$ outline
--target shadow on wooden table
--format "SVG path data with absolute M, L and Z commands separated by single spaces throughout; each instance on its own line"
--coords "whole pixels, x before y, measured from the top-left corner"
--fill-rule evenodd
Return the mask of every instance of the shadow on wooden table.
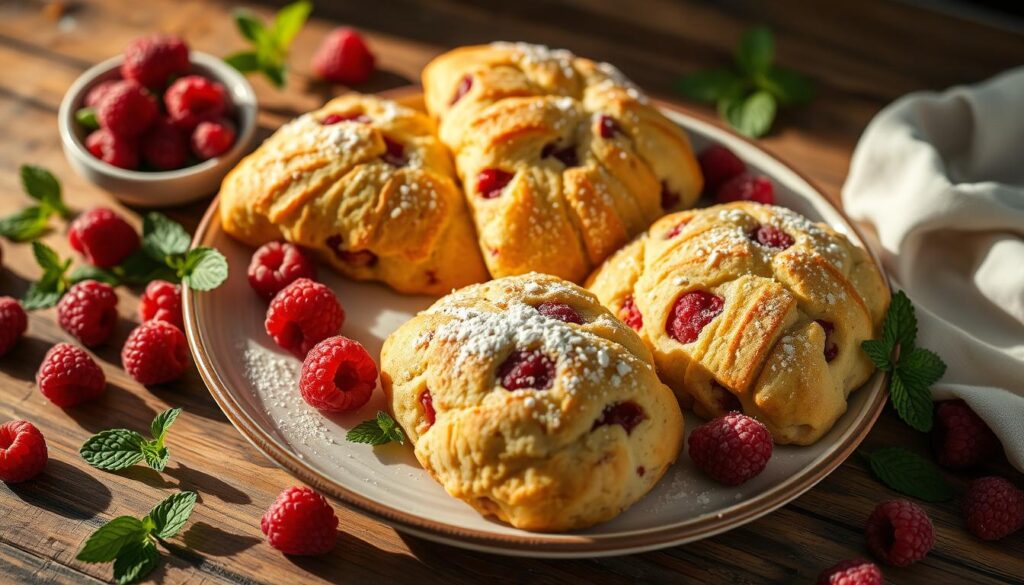
M 17 498 L 30 505 L 44 509 L 69 519 L 78 520 L 89 520 L 106 510 L 112 499 L 111 491 L 102 483 L 86 472 L 58 459 L 50 458 L 42 474 L 29 482 L 17 484 L 4 484 Z M 68 486 L 75 486 L 75 490 L 68 490 Z

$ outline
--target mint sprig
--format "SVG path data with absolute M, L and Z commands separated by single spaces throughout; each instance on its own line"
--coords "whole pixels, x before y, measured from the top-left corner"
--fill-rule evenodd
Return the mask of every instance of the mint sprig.
M 901 493 L 929 502 L 940 502 L 950 500 L 954 495 L 954 490 L 935 465 L 928 460 L 912 452 L 900 447 L 886 447 L 875 450 L 866 457 L 874 474 L 889 487 Z
M 35 239 L 44 233 L 48 227 L 50 217 L 54 215 L 65 217 L 69 216 L 70 212 L 63 202 L 60 183 L 52 173 L 43 167 L 25 164 L 20 167 L 19 172 L 23 188 L 26 194 L 38 203 L 0 219 L 0 235 L 15 241 L 26 241 Z
M 33 254 L 37 263 L 43 269 L 43 274 L 40 279 L 30 284 L 22 300 L 25 309 L 30 310 L 42 309 L 54 306 L 72 284 L 67 272 L 71 264 L 71 260 L 62 260 L 53 249 L 39 241 L 32 241 Z
M 351 442 L 371 444 L 375 446 L 384 444 L 394 441 L 404 444 L 405 437 L 401 428 L 393 418 L 384 411 L 378 411 L 375 418 L 364 421 L 347 432 L 346 439 Z
M 116 582 L 123 584 L 137 581 L 148 575 L 159 565 L 160 557 L 156 545 L 159 541 L 172 538 L 182 529 L 193 511 L 197 498 L 196 492 L 184 491 L 170 496 L 156 505 L 144 518 L 140 519 L 130 516 L 117 517 L 97 529 L 85 542 L 75 559 L 89 563 L 103 563 L 113 561 L 113 575 Z
M 304 0 L 287 5 L 280 9 L 269 26 L 250 12 L 241 9 L 234 13 L 236 25 L 241 35 L 253 45 L 253 49 L 232 54 L 223 60 L 242 73 L 261 72 L 278 88 L 284 87 L 286 80 L 286 63 L 291 43 L 306 21 L 312 9 L 312 4 Z
M 739 132 L 750 137 L 761 137 L 769 131 L 780 106 L 799 105 L 810 101 L 814 93 L 813 85 L 808 79 L 790 70 L 773 65 L 775 55 L 774 40 L 771 30 L 765 27 L 757 27 L 746 32 L 741 39 L 735 55 L 735 67 L 697 71 L 682 78 L 678 84 L 678 90 L 694 100 L 716 104 L 720 116 Z
M 930 389 L 945 373 L 946 365 L 938 355 L 929 350 L 915 346 L 917 331 L 917 319 L 912 303 L 902 290 L 894 294 L 884 321 L 881 339 L 864 341 L 861 347 L 879 370 L 891 372 L 890 391 L 891 402 L 900 417 L 913 428 L 922 432 L 929 432 L 933 425 L 933 408 Z
M 171 425 L 181 413 L 181 408 L 172 408 L 157 415 L 150 426 L 152 440 L 147 440 L 139 433 L 125 429 L 109 429 L 93 435 L 80 447 L 80 454 L 85 461 L 95 468 L 111 471 L 125 469 L 143 460 L 153 469 L 160 472 L 164 470 L 169 459 L 169 451 L 165 444 L 166 436 Z

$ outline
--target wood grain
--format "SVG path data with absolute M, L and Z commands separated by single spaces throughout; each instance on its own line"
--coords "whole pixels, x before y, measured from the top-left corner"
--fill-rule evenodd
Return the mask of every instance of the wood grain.
M 119 368 L 118 349 L 136 320 L 137 292 L 123 287 L 119 292 L 121 321 L 113 340 L 95 353 L 111 384 L 102 401 L 65 411 L 48 404 L 35 388 L 33 372 L 52 343 L 71 340 L 55 323 L 53 310 L 34 312 L 27 337 L 0 362 L 0 420 L 27 418 L 45 433 L 52 458 L 45 474 L 30 483 L 0 487 L 0 576 L 14 582 L 76 583 L 110 579 L 110 565 L 87 565 L 73 558 L 93 529 L 116 515 L 140 514 L 177 489 L 195 489 L 201 497 L 187 530 L 171 541 L 155 580 L 170 583 L 416 582 L 477 583 L 485 580 L 530 583 L 628 582 L 757 583 L 811 582 L 821 569 L 841 559 L 866 555 L 861 527 L 875 503 L 897 496 L 875 480 L 856 456 L 807 494 L 777 512 L 734 531 L 698 543 L 629 557 L 570 561 L 532 561 L 464 551 L 409 537 L 338 506 L 343 531 L 334 554 L 314 559 L 286 558 L 262 543 L 259 516 L 282 489 L 296 482 L 246 443 L 220 413 L 194 370 L 177 383 L 147 389 L 131 381 Z M 820 91 L 810 108 L 783 113 L 775 131 L 760 144 L 814 180 L 836 201 L 856 140 L 873 113 L 903 93 L 976 81 L 1024 61 L 1024 37 L 900 4 L 878 1 L 823 3 L 730 1 L 726 3 L 592 0 L 488 2 L 405 0 L 317 4 L 316 17 L 296 39 L 288 90 L 281 92 L 256 78 L 262 133 L 345 90 L 313 81 L 307 63 L 323 33 L 340 22 L 365 29 L 382 69 L 362 91 L 377 91 L 417 81 L 420 69 L 431 57 L 451 46 L 502 39 L 549 43 L 613 62 L 654 95 L 671 96 L 678 75 L 696 68 L 726 64 L 740 32 L 754 23 L 767 23 L 777 32 L 779 61 L 814 78 Z M 63 19 L 53 20 L 40 2 L 0 2 L 0 194 L 0 215 L 25 205 L 15 170 L 26 161 L 50 167 L 62 178 L 69 206 L 78 211 L 101 203 L 119 209 L 138 225 L 139 213 L 124 208 L 71 171 L 61 155 L 54 114 L 65 89 L 88 66 L 119 51 L 131 38 L 156 29 L 183 34 L 195 49 L 222 55 L 243 47 L 229 16 L 233 3 L 160 0 L 133 3 L 101 0 L 69 4 Z M 925 506 L 938 529 L 935 551 L 910 569 L 886 569 L 887 583 L 1014 583 L 1023 578 L 1024 535 L 993 543 L 979 542 L 964 531 L 957 501 Z M 78 458 L 77 448 L 92 432 L 115 426 L 144 430 L 153 415 L 171 405 L 185 408 L 170 437 L 172 461 L 163 475 L 140 467 L 112 474 L 92 470 Z M 4 241 L 0 293 L 19 296 L 39 274 L 28 247 Z M 928 442 L 885 412 L 863 448 L 900 444 L 925 452 Z M 193 229 L 207 203 L 168 210 Z M 66 255 L 65 225 L 56 221 L 44 241 Z M 978 471 L 1021 478 L 1001 459 Z M 970 476 L 949 476 L 960 487 Z M 273 7 L 256 9 L 267 17 Z

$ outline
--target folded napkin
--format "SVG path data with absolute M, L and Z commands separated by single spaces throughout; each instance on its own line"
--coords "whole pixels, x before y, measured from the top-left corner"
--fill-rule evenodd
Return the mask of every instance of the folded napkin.
M 920 92 L 903 97 L 880 112 L 869 125 L 856 148 L 842 196 L 845 209 L 852 218 L 871 226 L 878 236 L 883 264 L 895 283 L 913 300 L 919 321 L 918 345 L 937 352 L 948 366 L 945 376 L 933 389 L 934 400 L 961 398 L 997 433 L 1013 466 L 1024 472 L 1024 68 L 1017 68 L 975 86 L 953 88 L 943 93 Z

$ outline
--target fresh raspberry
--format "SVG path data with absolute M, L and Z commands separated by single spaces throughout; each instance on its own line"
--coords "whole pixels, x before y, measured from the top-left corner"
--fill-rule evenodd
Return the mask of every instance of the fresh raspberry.
M 352 85 L 366 82 L 374 72 L 375 59 L 361 35 L 356 31 L 350 28 L 338 28 L 327 34 L 313 58 L 312 66 L 317 75 L 326 80 Z
M 226 119 L 220 119 L 212 121 L 203 121 L 196 126 L 191 136 L 191 144 L 193 152 L 201 159 L 205 160 L 219 156 L 231 149 L 236 137 L 236 131 L 233 123 Z
M 151 320 L 143 323 L 134 329 L 129 335 L 122 350 L 121 357 L 125 371 L 138 382 L 145 385 L 159 384 L 172 381 L 180 377 L 188 368 L 190 361 L 190 354 L 185 336 L 179 328 L 165 321 Z
M 884 585 L 883 576 L 879 567 L 873 563 L 863 558 L 857 558 L 841 562 L 827 569 L 820 574 L 817 581 L 817 585 Z
M 183 323 L 181 293 L 181 286 L 162 280 L 154 280 L 148 284 L 140 300 L 139 311 L 140 321 L 144 322 L 154 320 L 165 321 L 174 325 L 180 329 L 183 328 Z
M 157 103 L 149 92 L 135 81 L 124 80 L 118 82 L 107 91 L 102 100 L 98 105 L 96 113 L 100 126 L 119 136 L 133 138 L 142 135 L 152 124 L 156 120 L 159 113 Z
M 634 428 L 647 418 L 642 408 L 636 403 L 632 401 L 626 401 L 609 405 L 604 408 L 601 415 L 593 424 L 592 430 L 604 425 L 621 425 L 628 435 Z
M 568 323 L 582 324 L 583 320 L 579 313 L 569 305 L 564 303 L 550 302 L 544 302 L 539 305 L 536 308 L 539 313 L 547 317 Z
M 764 246 L 776 249 L 785 249 L 793 245 L 795 242 L 794 238 L 780 228 L 770 225 L 760 225 L 751 232 L 751 239 Z
M 866 532 L 868 547 L 876 557 L 888 564 L 896 566 L 907 566 L 923 558 L 931 549 L 934 543 L 934 532 L 932 524 L 924 510 L 910 501 L 901 499 L 885 502 L 877 506 L 867 521 Z
M 47 352 L 36 374 L 36 382 L 41 393 L 54 404 L 63 409 L 98 398 L 105 391 L 106 381 L 104 373 L 89 354 L 81 348 L 67 343 L 58 343 Z
M 772 182 L 766 177 L 743 174 L 729 180 L 720 186 L 716 193 L 716 198 L 719 203 L 725 203 L 735 201 L 752 201 L 764 204 L 774 204 L 774 190 Z
M 315 264 L 300 247 L 293 244 L 274 241 L 263 245 L 254 252 L 248 268 L 248 280 L 251 286 L 258 294 L 266 299 L 271 299 L 281 290 L 299 278 L 315 279 L 316 273 Z
M 629 295 L 624 300 L 619 310 L 618 316 L 623 322 L 636 331 L 640 331 L 643 326 L 643 318 L 641 313 L 635 303 L 633 295 Z
M 114 290 L 110 285 L 92 280 L 85 280 L 73 285 L 60 300 L 57 307 L 58 322 L 63 329 L 75 337 L 86 347 L 92 347 L 102 344 L 110 338 L 117 321 L 117 308 L 118 298 Z
M 511 181 L 514 176 L 513 174 L 503 170 L 494 168 L 483 169 L 478 175 L 476 183 L 476 189 L 480 196 L 485 199 L 492 199 L 501 195 L 504 188 Z
M 120 80 L 114 79 L 111 80 L 103 81 L 92 87 L 86 95 L 83 106 L 87 107 L 91 107 L 95 108 L 102 100 L 112 87 L 113 88 Z
M 181 38 L 171 35 L 153 35 L 135 39 L 125 47 L 121 73 L 124 78 L 134 80 L 145 87 L 162 88 L 172 76 L 185 74 L 189 68 L 189 48 Z
M 189 141 L 187 136 L 176 126 L 165 119 L 159 119 L 147 133 L 141 138 L 141 146 L 142 156 L 145 162 L 156 170 L 161 171 L 178 169 L 186 165 L 189 153 Z
M 714 480 L 725 485 L 734 486 L 739 485 L 758 475 L 763 471 L 772 455 L 773 449 L 773 439 L 767 428 L 757 420 L 737 412 L 732 412 L 701 425 L 691 432 L 688 443 L 691 458 L 697 467 Z
M 4 355 L 10 351 L 27 329 L 28 320 L 25 312 L 19 301 L 11 297 L 3 296 L 0 300 L 0 356 Z
M 939 463 L 945 467 L 961 469 L 974 467 L 998 453 L 1000 448 L 999 440 L 983 420 L 963 400 L 952 400 L 937 403 L 935 423 L 932 433 L 932 445 Z
M 705 326 L 718 315 L 722 312 L 724 304 L 722 297 L 703 291 L 691 291 L 680 296 L 675 303 L 666 324 L 666 332 L 674 339 L 684 344 L 695 341 Z
M 29 422 L 22 420 L 13 420 L 0 425 L 0 481 L 7 483 L 19 483 L 30 479 L 42 472 L 46 465 L 48 457 L 45 439 L 38 429 Z
M 499 367 L 497 373 L 502 386 L 510 391 L 526 388 L 545 390 L 551 387 L 555 374 L 555 363 L 547 356 L 538 350 L 513 352 Z
M 92 155 L 106 163 L 117 167 L 129 170 L 136 170 L 139 165 L 139 161 L 137 145 L 134 139 L 117 136 L 105 128 L 94 131 L 87 136 L 85 143 L 86 148 Z
M 301 395 L 308 404 L 322 411 L 341 412 L 358 409 L 368 401 L 376 385 L 378 373 L 377 368 L 372 358 L 362 345 L 355 341 L 340 335 L 328 338 L 315 345 L 306 356 L 301 371 L 299 385 Z
M 332 508 L 324 497 L 307 487 L 291 487 L 282 492 L 261 518 L 261 529 L 270 545 L 285 554 L 300 555 L 317 555 L 327 553 L 333 549 L 336 542 L 338 520 Z
M 704 180 L 704 188 L 706 193 L 716 193 L 721 185 L 747 171 L 745 163 L 726 147 L 719 145 L 713 145 L 703 150 L 698 158 L 699 163 Z
M 278 345 L 303 359 L 312 347 L 327 338 L 337 334 L 344 322 L 345 314 L 333 292 L 324 285 L 307 278 L 299 278 L 280 291 L 271 301 L 266 316 L 265 329 Z
M 989 476 L 973 480 L 968 486 L 964 498 L 964 512 L 968 530 L 976 536 L 984 540 L 998 540 L 1016 532 L 1024 526 L 1024 493 L 1003 477 Z
M 107 208 L 97 207 L 80 214 L 70 225 L 68 235 L 71 248 L 83 255 L 90 264 L 103 268 L 109 268 L 118 265 L 138 249 L 140 241 L 138 234 L 132 226 L 115 212 Z
M 181 129 L 190 131 L 196 127 L 200 122 L 219 118 L 227 112 L 229 104 L 227 92 L 222 84 L 198 75 L 189 75 L 178 79 L 167 89 L 164 95 L 164 105 L 172 122 Z

